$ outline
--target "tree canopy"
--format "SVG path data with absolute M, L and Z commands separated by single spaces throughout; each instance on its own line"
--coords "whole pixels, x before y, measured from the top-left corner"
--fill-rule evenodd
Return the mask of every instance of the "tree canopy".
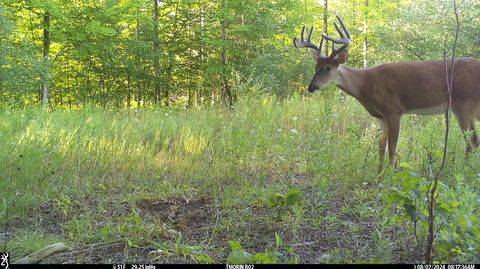
M 160 105 L 203 106 L 223 101 L 232 104 L 237 96 L 244 94 L 271 94 L 286 96 L 296 91 L 303 91 L 312 71 L 313 62 L 307 50 L 295 50 L 292 45 L 292 38 L 299 35 L 302 25 L 315 25 L 314 39 L 318 41 L 322 30 L 335 34 L 332 23 L 336 14 L 343 17 L 353 36 L 348 65 L 359 67 L 370 66 L 392 61 L 422 59 L 437 59 L 443 57 L 445 43 L 449 47 L 453 40 L 454 22 L 451 1 L 365 0 L 332 1 L 258 0 L 155 0 L 151 1 L 129 0 L 74 1 L 70 0 L 5 0 L 0 3 L 0 103 L 4 106 L 29 106 L 42 104 L 43 89 L 47 86 L 48 107 L 74 108 L 92 104 L 105 107 L 135 107 Z M 461 28 L 457 55 L 478 57 L 480 53 L 479 18 L 480 2 L 472 0 L 461 0 L 459 4 Z M 324 17 L 328 23 L 324 29 Z

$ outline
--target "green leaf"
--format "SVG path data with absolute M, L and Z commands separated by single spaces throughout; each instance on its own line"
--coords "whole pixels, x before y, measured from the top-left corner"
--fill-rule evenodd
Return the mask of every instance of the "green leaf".
M 99 232 L 102 241 L 105 241 L 109 239 L 111 235 L 111 226 L 112 225 L 108 224 L 102 228 Z
M 440 219 L 444 224 L 448 224 L 448 218 L 449 212 L 442 208 L 438 208 L 436 209 L 435 210 L 435 215 L 438 217 L 440 217 Z
M 242 249 L 238 250 L 235 250 L 231 252 L 228 256 L 227 261 L 227 263 L 234 264 L 242 264 L 251 263 L 252 261 L 252 254 L 249 253 Z
M 278 260 L 278 258 L 276 254 L 268 252 L 264 253 L 256 253 L 254 256 L 254 260 L 256 263 L 269 264 L 276 264 Z
M 127 217 L 127 221 L 132 222 L 136 225 L 142 225 L 143 222 L 140 216 L 138 215 L 130 215 Z
M 229 240 L 228 242 L 230 246 L 233 251 L 240 250 L 242 249 L 242 247 L 240 243 L 240 242 L 232 240 Z
M 442 202 L 440 202 L 436 204 L 435 209 L 438 210 L 442 209 L 443 210 L 446 212 L 452 212 L 453 210 L 453 206 L 452 208 L 451 204 L 446 203 Z
M 464 182 L 465 178 L 463 174 L 456 174 L 455 176 L 455 180 L 459 183 Z
M 420 212 L 419 216 L 422 221 L 427 222 L 428 222 L 428 217 L 422 212 Z
M 389 203 L 397 202 L 399 203 L 404 202 L 409 198 L 407 198 L 400 193 L 401 192 L 396 191 L 391 194 L 386 196 L 385 199 L 385 201 Z
M 193 257 L 198 261 L 201 262 L 208 264 L 212 264 L 216 262 L 213 259 L 206 255 L 197 255 Z
M 276 232 L 275 233 L 275 237 L 276 247 L 277 249 L 281 247 L 283 243 L 283 241 L 281 235 Z
M 287 206 L 291 206 L 300 203 L 303 197 L 302 193 L 299 189 L 295 188 L 291 188 L 287 194 L 285 200 L 286 207 Z
M 441 241 L 436 244 L 435 248 L 438 253 L 443 255 L 445 256 L 449 256 L 450 252 L 453 246 L 446 241 Z
M 279 193 L 274 193 L 272 197 L 273 200 L 276 201 L 283 201 L 285 198 L 285 196 Z
M 407 213 L 410 217 L 412 221 L 416 221 L 418 218 L 417 210 L 415 206 L 412 204 L 404 204 L 404 207 Z
M 414 170 L 413 165 L 412 167 L 409 163 L 403 162 L 400 163 L 400 167 L 401 167 L 405 169 L 412 170 Z
M 443 157 L 443 151 L 439 150 L 432 150 L 431 154 L 432 153 L 440 159 Z
M 131 247 L 136 248 L 139 246 L 137 245 L 132 241 L 129 239 L 127 239 L 127 245 L 129 248 L 133 248 Z
M 468 228 L 472 227 L 472 222 L 471 224 L 470 217 L 467 215 L 463 215 L 465 216 L 460 216 L 458 219 L 458 224 L 459 224 L 464 227 L 468 227 Z
M 269 207 L 274 207 L 274 204 L 271 199 L 266 198 L 264 197 L 260 197 L 259 202 L 260 200 L 260 203 Z
M 421 194 L 420 193 L 418 189 L 414 189 L 410 191 L 410 195 L 414 198 L 416 199 L 420 199 Z

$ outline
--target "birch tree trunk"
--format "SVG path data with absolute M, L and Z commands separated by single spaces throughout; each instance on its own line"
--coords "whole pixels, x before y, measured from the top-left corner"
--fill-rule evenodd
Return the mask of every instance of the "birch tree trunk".
M 50 28 L 50 15 L 48 11 L 45 11 L 43 17 L 43 57 L 45 67 L 43 76 L 42 81 L 41 98 L 41 104 L 43 109 L 46 109 L 48 104 L 49 81 L 50 77 L 50 34 L 49 32 Z
M 364 67 L 366 67 L 368 66 L 367 53 L 367 44 L 368 46 L 367 39 L 367 24 L 368 6 L 368 0 L 365 0 L 365 10 L 364 17 L 363 32 L 364 36 L 363 47 L 363 61 Z
M 158 10 L 159 0 L 153 0 L 154 2 L 154 17 L 153 15 L 154 31 L 153 43 L 154 57 L 153 61 L 154 69 L 154 75 L 155 79 L 154 83 L 155 91 L 155 95 L 154 99 L 155 105 L 159 104 L 161 97 L 160 73 L 159 55 L 160 49 L 159 31 L 158 26 Z

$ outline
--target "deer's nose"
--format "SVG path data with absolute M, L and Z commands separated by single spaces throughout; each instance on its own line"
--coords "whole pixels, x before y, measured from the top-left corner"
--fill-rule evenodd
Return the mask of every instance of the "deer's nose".
M 316 85 L 310 84 L 308 88 L 308 91 L 311 93 L 316 92 L 314 91 L 318 90 L 318 87 Z

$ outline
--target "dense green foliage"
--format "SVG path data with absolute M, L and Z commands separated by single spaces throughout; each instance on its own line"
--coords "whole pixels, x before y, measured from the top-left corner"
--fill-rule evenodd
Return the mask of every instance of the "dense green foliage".
M 2 105 L 19 106 L 37 104 L 40 100 L 41 83 L 49 83 L 49 102 L 51 107 L 78 107 L 90 103 L 103 106 L 150 106 L 155 104 L 206 105 L 255 91 L 283 96 L 302 90 L 311 73 L 312 62 L 307 50 L 293 50 L 292 41 L 303 24 L 316 26 L 316 41 L 323 28 L 323 14 L 327 12 L 329 34 L 334 32 L 332 25 L 334 14 L 341 14 L 352 32 L 353 43 L 350 52 L 349 65 L 362 67 L 364 55 L 370 66 L 389 61 L 420 58 L 434 59 L 443 57 L 445 36 L 450 36 L 448 46 L 452 41 L 453 26 L 451 1 L 410 1 L 398 0 L 354 1 L 329 1 L 326 10 L 322 1 L 266 0 L 211 1 L 203 0 L 174 0 L 156 1 L 124 0 L 81 1 L 59 0 L 5 0 L 0 3 L 0 100 Z M 463 0 L 458 2 L 462 24 L 457 55 L 480 56 L 478 30 L 480 26 L 478 18 L 479 1 Z M 49 33 L 49 61 L 43 61 L 45 27 Z M 49 15 L 50 24 L 44 24 L 44 14 Z M 363 47 L 365 37 L 367 41 L 366 52 Z M 364 21 L 367 26 L 365 34 Z

